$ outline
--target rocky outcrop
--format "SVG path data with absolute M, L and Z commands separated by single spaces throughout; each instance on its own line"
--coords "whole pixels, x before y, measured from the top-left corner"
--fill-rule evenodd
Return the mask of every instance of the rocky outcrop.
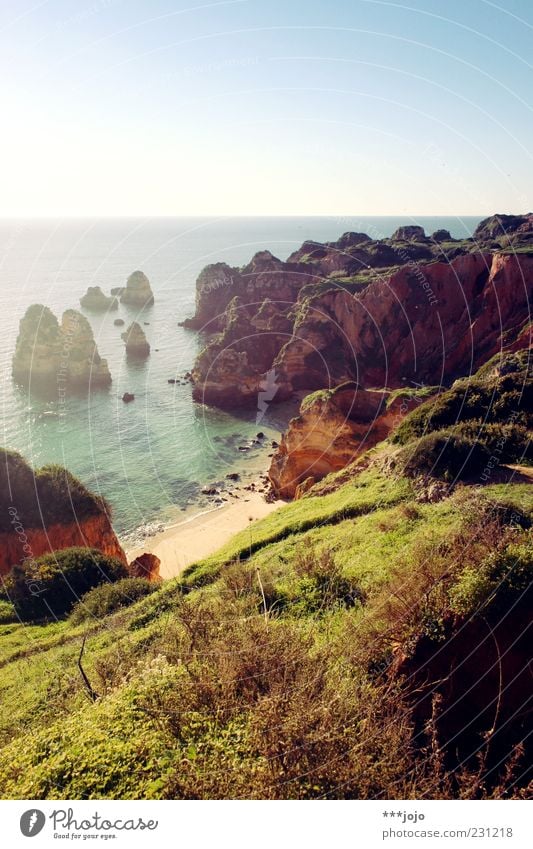
M 268 251 L 263 251 L 254 255 L 250 263 L 242 268 L 233 268 L 224 263 L 217 263 L 206 267 L 200 274 L 196 283 L 196 311 L 194 317 L 181 322 L 184 326 L 212 333 L 223 331 L 228 322 L 225 312 L 237 297 L 249 316 L 253 317 L 266 299 L 272 301 L 279 312 L 286 313 L 295 302 L 302 287 L 308 283 L 322 279 L 322 274 L 316 275 L 310 266 L 297 262 L 283 262 L 275 257 Z
M 133 322 L 121 336 L 125 344 L 127 356 L 133 358 L 146 358 L 150 353 L 150 346 L 143 330 L 137 322 Z
M 196 316 L 184 324 L 211 333 L 206 349 L 198 357 L 193 370 L 193 395 L 196 400 L 222 407 L 252 406 L 267 392 L 273 401 L 283 401 L 298 392 L 333 386 L 347 380 L 356 380 L 363 388 L 400 387 L 413 382 L 434 384 L 449 381 L 468 372 L 501 347 L 528 344 L 527 315 L 532 280 L 533 238 L 529 216 L 516 216 L 505 224 L 505 237 L 491 219 L 481 223 L 473 239 L 452 240 L 448 231 L 438 231 L 430 238 L 416 225 L 399 228 L 391 239 L 372 240 L 365 233 L 345 233 L 335 242 L 306 242 L 283 263 L 266 251 L 257 254 L 248 266 L 238 270 L 221 263 L 207 267 L 198 277 Z M 513 226 L 513 243 L 509 243 L 509 228 Z
M 526 235 L 533 235 L 533 212 L 522 215 L 496 214 L 481 221 L 477 227 L 473 235 L 473 240 L 477 242 L 485 243 L 492 240 L 504 238 L 515 235 L 522 237 Z
M 155 555 L 151 553 L 144 553 L 134 559 L 129 565 L 128 570 L 133 577 L 145 578 L 153 583 L 158 583 L 162 581 L 159 571 L 161 563 L 160 559 Z
M 88 287 L 86 294 L 80 299 L 80 304 L 82 308 L 94 311 L 105 311 L 118 309 L 118 298 L 111 296 L 107 296 L 98 285 L 93 287 Z
M 458 257 L 450 263 L 436 262 L 422 266 L 403 268 L 386 279 L 374 281 L 361 293 L 354 296 L 344 290 L 332 290 L 310 300 L 290 342 L 282 349 L 274 364 L 283 397 L 302 389 L 310 390 L 336 384 L 348 379 L 357 379 L 363 387 L 400 387 L 410 383 L 428 384 L 443 383 L 470 372 L 503 347 L 512 345 L 528 322 L 533 283 L 533 255 L 475 253 Z
M 97 549 L 110 556 L 116 557 L 126 564 L 126 557 L 111 525 L 108 506 L 104 500 L 91 493 L 75 478 L 65 470 L 55 466 L 46 467 L 34 472 L 21 456 L 13 452 L 0 451 L 0 502 L 0 575 L 4 575 L 15 565 L 61 549 L 80 546 Z
M 268 475 L 274 491 L 279 497 L 286 498 L 298 497 L 328 474 L 342 469 L 363 453 L 384 439 L 389 433 L 417 403 L 416 395 L 363 389 L 354 381 L 344 383 L 332 390 L 321 390 L 306 397 L 302 403 L 299 416 L 290 421 L 289 426 L 272 458 Z
M 16 381 L 39 389 L 53 387 L 58 392 L 68 386 L 78 388 L 109 386 L 111 377 L 106 360 L 100 357 L 89 322 L 82 314 L 74 310 L 68 310 L 63 314 L 61 326 L 52 312 L 47 307 L 36 304 L 29 307 L 21 321 L 12 366 L 12 374 Z
M 425 232 L 423 227 L 416 225 L 407 225 L 399 228 L 395 231 L 391 238 L 392 241 L 424 241 L 426 238 Z
M 133 306 L 141 309 L 154 303 L 154 298 L 150 283 L 144 272 L 137 270 L 132 273 L 128 278 L 125 289 L 123 288 L 120 294 L 120 301 L 125 304 Z

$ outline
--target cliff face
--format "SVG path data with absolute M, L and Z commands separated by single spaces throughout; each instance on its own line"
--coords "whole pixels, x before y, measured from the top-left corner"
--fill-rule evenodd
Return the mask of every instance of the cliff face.
M 413 381 L 419 383 L 441 383 L 474 369 L 502 347 L 513 343 L 528 320 L 533 284 L 533 256 L 479 253 L 458 257 L 448 264 L 438 262 L 415 268 L 403 268 L 387 279 L 377 280 L 355 297 L 346 291 L 332 290 L 311 300 L 291 339 L 278 356 L 275 366 L 285 393 L 304 388 L 312 389 L 355 377 L 364 387 L 399 387 Z
M 66 470 L 58 466 L 47 466 L 34 471 L 18 453 L 0 450 L 0 574 L 5 574 L 14 565 L 28 559 L 33 559 L 43 554 L 74 546 L 95 548 L 106 554 L 117 557 L 126 564 L 126 557 L 112 528 L 109 516 L 109 507 L 103 499 L 87 490 L 77 479 Z
M 63 314 L 61 326 L 53 314 L 47 307 L 36 304 L 29 307 L 21 321 L 12 366 L 12 373 L 15 380 L 24 384 L 31 384 L 35 387 L 53 387 L 56 391 L 62 386 L 67 385 L 84 388 L 90 386 L 108 386 L 111 382 L 111 377 L 106 360 L 100 357 L 89 322 L 82 314 L 74 310 L 68 310 Z
M 107 555 L 117 557 L 127 566 L 126 556 L 115 534 L 106 513 L 88 517 L 78 522 L 58 523 L 43 527 L 25 527 L 17 518 L 17 514 L 13 514 L 13 525 L 10 531 L 0 531 L 0 575 L 8 574 L 12 566 L 29 558 L 33 559 L 58 550 L 77 546 L 97 549 Z
M 363 387 L 401 387 L 411 382 L 437 384 L 469 372 L 502 347 L 529 346 L 528 312 L 533 280 L 533 216 L 496 216 L 481 222 L 472 239 L 453 240 L 445 230 L 428 237 L 419 226 L 400 227 L 391 239 L 372 240 L 365 233 L 346 233 L 335 242 L 306 242 L 283 263 L 266 251 L 256 255 L 248 266 L 238 270 L 221 263 L 207 267 L 198 277 L 196 316 L 183 324 L 212 334 L 193 368 L 194 399 L 221 407 L 255 404 L 266 383 L 276 386 L 270 400 L 281 401 L 301 390 L 310 391 L 354 379 Z
M 353 382 L 347 382 L 331 390 L 318 391 L 304 399 L 298 417 L 292 419 L 272 459 L 268 475 L 275 493 L 282 498 L 298 497 L 309 487 L 330 473 L 342 469 L 358 456 L 384 439 L 388 434 L 417 403 L 416 397 L 408 395 L 391 396 L 389 392 L 365 390 Z
M 199 327 L 212 335 L 205 349 L 197 359 L 192 374 L 194 383 L 193 396 L 197 401 L 223 407 L 255 405 L 267 372 L 283 345 L 291 338 L 293 323 L 291 312 L 302 287 L 319 279 L 309 267 L 295 263 L 283 263 L 265 251 L 255 255 L 250 264 L 241 270 L 231 269 L 227 266 L 210 266 L 200 275 L 197 286 L 197 314 L 184 326 Z

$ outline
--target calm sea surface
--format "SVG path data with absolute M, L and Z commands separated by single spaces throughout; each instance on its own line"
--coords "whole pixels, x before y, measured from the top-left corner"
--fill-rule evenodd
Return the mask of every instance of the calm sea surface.
M 261 429 L 271 438 L 278 438 L 293 407 L 271 405 L 258 428 L 255 412 L 238 417 L 193 404 L 190 385 L 168 384 L 168 379 L 190 369 L 202 342 L 197 335 L 178 326 L 178 322 L 194 312 L 195 278 L 206 264 L 219 261 L 242 266 L 256 251 L 268 248 L 283 260 L 306 239 L 333 240 L 347 230 L 365 231 L 374 238 L 389 236 L 400 224 L 419 223 L 429 232 L 444 227 L 457 237 L 471 234 L 480 218 L 354 218 L 201 218 L 98 220 L 0 221 L 0 328 L 2 445 L 22 452 L 34 466 L 58 461 L 113 503 L 115 528 L 123 536 L 153 520 L 170 521 L 179 510 L 202 508 L 201 487 L 237 470 L 249 476 L 265 465 L 265 449 L 238 451 Z M 85 313 L 92 324 L 100 355 L 107 358 L 113 379 L 111 389 L 67 398 L 63 420 L 47 414 L 57 411 L 57 399 L 44 399 L 13 385 L 10 372 L 19 320 L 31 303 L 43 303 L 59 316 L 66 308 L 79 308 L 79 299 L 90 285 L 100 285 L 105 291 L 124 284 L 128 275 L 139 267 L 150 277 L 156 303 L 141 314 L 125 306 L 104 316 Z M 144 364 L 126 363 L 120 328 L 112 324 L 116 317 L 150 323 L 144 328 L 153 351 Z M 135 402 L 125 405 L 120 399 L 125 390 L 135 394 Z

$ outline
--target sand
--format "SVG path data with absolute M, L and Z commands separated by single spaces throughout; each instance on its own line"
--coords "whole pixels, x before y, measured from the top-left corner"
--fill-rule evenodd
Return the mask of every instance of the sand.
M 160 575 L 164 580 L 177 576 L 189 565 L 214 553 L 236 534 L 250 525 L 250 516 L 254 521 L 268 515 L 283 505 L 283 501 L 266 502 L 263 495 L 258 492 L 248 492 L 236 501 L 223 506 L 197 515 L 171 526 L 157 534 L 144 540 L 142 544 L 126 551 L 129 560 L 145 552 L 153 553 L 161 560 Z

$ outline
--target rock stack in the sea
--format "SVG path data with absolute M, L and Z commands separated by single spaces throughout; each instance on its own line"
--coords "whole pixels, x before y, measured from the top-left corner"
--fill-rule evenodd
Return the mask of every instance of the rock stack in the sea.
M 108 385 L 112 382 L 107 361 L 100 357 L 91 326 L 86 318 L 78 311 L 70 309 L 64 312 L 61 325 L 62 347 L 61 356 L 65 363 L 68 373 L 69 383 L 79 385 Z
M 111 377 L 106 360 L 100 357 L 89 322 L 82 314 L 74 310 L 68 310 L 64 313 L 61 326 L 56 317 L 49 308 L 39 304 L 35 304 L 29 307 L 21 321 L 12 366 L 12 373 L 15 380 L 23 384 L 41 388 L 48 386 L 59 387 L 63 384 L 76 387 L 105 386 L 111 384 Z
M 125 304 L 141 308 L 154 304 L 154 297 L 149 280 L 145 274 L 141 270 L 136 270 L 129 276 L 125 287 L 120 291 L 120 301 Z
M 133 322 L 121 336 L 126 345 L 126 352 L 129 357 L 140 358 L 147 357 L 150 353 L 150 346 L 147 340 L 144 332 L 138 322 Z
M 118 309 L 118 299 L 113 296 L 107 296 L 99 286 L 88 287 L 86 294 L 80 299 L 80 307 L 94 311 L 101 311 L 114 310 Z

